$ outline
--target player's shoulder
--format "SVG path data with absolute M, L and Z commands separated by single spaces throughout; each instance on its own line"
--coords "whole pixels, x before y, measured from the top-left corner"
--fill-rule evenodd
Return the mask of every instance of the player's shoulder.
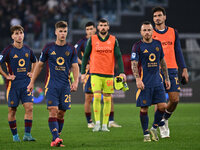
M 75 48 L 72 44 L 67 42 L 66 45 L 68 47 L 72 50 L 75 50 Z
M 136 41 L 133 45 L 133 47 L 137 47 L 141 45 L 143 43 L 142 40 L 138 40 L 140 41 Z
M 76 48 L 85 43 L 86 41 L 87 43 L 87 39 L 88 38 L 84 37 L 78 41 L 75 45 L 75 49 Z
M 160 44 L 161 46 L 161 42 L 159 40 L 153 39 L 153 42 L 156 44 Z
M 141 44 L 143 43 L 142 40 L 138 40 L 140 41 L 137 41 L 133 44 L 132 49 L 133 51 L 137 51 L 140 47 Z
M 55 42 L 51 42 L 47 43 L 44 47 L 42 51 L 46 51 L 52 47 L 55 46 Z
M 11 44 L 9 45 L 3 49 L 2 53 L 5 53 L 9 51 L 13 48 L 13 45 Z
M 32 50 L 28 45 L 24 44 L 24 48 L 29 51 L 33 51 Z

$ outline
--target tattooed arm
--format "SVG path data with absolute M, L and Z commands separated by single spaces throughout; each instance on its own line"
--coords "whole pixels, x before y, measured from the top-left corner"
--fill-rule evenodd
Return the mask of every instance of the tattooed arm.
M 136 80 L 136 82 L 137 88 L 143 90 L 144 88 L 144 84 L 140 78 L 139 72 L 138 69 L 138 61 L 134 60 L 132 61 L 131 62 L 131 66 L 133 74 Z
M 164 58 L 162 60 L 161 58 L 160 64 L 162 71 L 165 77 L 165 79 L 166 89 L 170 89 L 171 84 L 170 83 L 168 72 L 167 66 Z

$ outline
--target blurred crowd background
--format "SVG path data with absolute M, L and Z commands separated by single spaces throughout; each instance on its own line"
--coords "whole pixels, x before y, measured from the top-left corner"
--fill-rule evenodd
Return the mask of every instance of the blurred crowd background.
M 167 25 L 177 28 L 179 33 L 184 55 L 189 71 L 191 80 L 195 81 L 200 79 L 200 30 L 199 28 L 200 24 L 198 20 L 198 7 L 200 2 L 196 1 L 193 3 L 192 1 L 183 3 L 172 0 L 0 0 L 0 51 L 2 51 L 8 44 L 12 42 L 10 36 L 10 26 L 19 24 L 23 26 L 25 30 L 25 43 L 29 45 L 38 57 L 41 50 L 46 43 L 55 40 L 54 29 L 54 24 L 60 20 L 64 20 L 68 22 L 69 26 L 69 33 L 67 41 L 75 44 L 85 34 L 84 27 L 86 22 L 91 21 L 97 22 L 98 19 L 103 17 L 109 20 L 111 27 L 110 32 L 118 38 L 124 61 L 126 74 L 130 75 L 130 80 L 134 79 L 130 68 L 130 61 L 129 61 L 132 45 L 141 38 L 139 33 L 141 21 L 148 20 L 152 22 L 152 16 L 151 9 L 155 6 L 163 6 L 167 12 Z

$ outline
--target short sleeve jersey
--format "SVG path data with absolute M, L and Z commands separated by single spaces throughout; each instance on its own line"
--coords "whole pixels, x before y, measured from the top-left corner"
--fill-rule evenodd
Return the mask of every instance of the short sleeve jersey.
M 78 53 L 82 53 L 80 52 L 84 53 L 86 45 L 87 45 L 87 40 L 89 40 L 85 37 L 83 38 L 76 43 L 74 47 L 76 48 L 77 52 Z
M 71 67 L 73 63 L 77 63 L 77 53 L 75 48 L 71 44 L 67 43 L 63 46 L 56 45 L 54 42 L 46 45 L 43 50 L 40 57 L 40 61 L 45 62 L 46 62 L 46 70 L 47 68 L 46 77 L 45 88 L 49 88 L 62 87 L 67 85 L 65 84 L 69 84 L 69 72 Z
M 27 74 L 30 70 L 30 67 L 31 63 L 35 63 L 37 60 L 37 59 L 33 53 L 33 52 L 29 47 L 25 45 L 20 49 L 17 48 L 12 45 L 9 45 L 8 47 L 3 50 L 0 56 L 0 62 L 1 64 L 5 63 L 7 68 L 8 73 L 16 76 L 15 80 L 11 81 L 7 81 L 8 84 L 10 84 L 11 88 L 20 88 L 28 86 L 30 79 L 27 75 Z
M 160 60 L 163 59 L 164 55 L 161 43 L 157 40 L 154 40 L 150 43 L 145 43 L 142 41 L 140 41 L 134 44 L 132 49 L 131 60 L 135 60 L 138 61 L 138 67 L 140 75 L 141 78 L 146 88 L 147 87 L 154 87 L 158 86 L 162 84 L 162 79 L 160 75 L 159 64 Z

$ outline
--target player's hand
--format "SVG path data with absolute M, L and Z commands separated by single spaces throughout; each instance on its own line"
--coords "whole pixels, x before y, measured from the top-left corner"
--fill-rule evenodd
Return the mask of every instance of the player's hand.
M 119 76 L 123 77 L 124 82 L 126 82 L 126 75 L 124 73 L 120 73 Z
M 14 75 L 12 75 L 8 74 L 6 78 L 7 80 L 11 80 L 11 81 L 15 80 L 16 76 Z
M 86 76 L 86 74 L 81 74 L 81 82 L 84 83 Z
M 189 77 L 188 73 L 187 68 L 184 68 L 182 74 L 182 78 L 185 78 L 185 82 L 188 83 L 189 79 Z
M 76 81 L 74 81 L 71 85 L 71 92 L 73 92 L 77 91 L 78 86 L 78 82 Z
M 27 75 L 29 78 L 32 78 L 32 73 L 30 72 L 28 72 Z
M 136 84 L 138 89 L 144 90 L 145 87 L 144 84 L 140 78 L 136 78 Z
M 31 81 L 27 87 L 27 92 L 32 92 L 34 87 L 34 85 Z
M 170 80 L 165 80 L 166 89 L 169 90 L 171 88 L 171 84 Z

